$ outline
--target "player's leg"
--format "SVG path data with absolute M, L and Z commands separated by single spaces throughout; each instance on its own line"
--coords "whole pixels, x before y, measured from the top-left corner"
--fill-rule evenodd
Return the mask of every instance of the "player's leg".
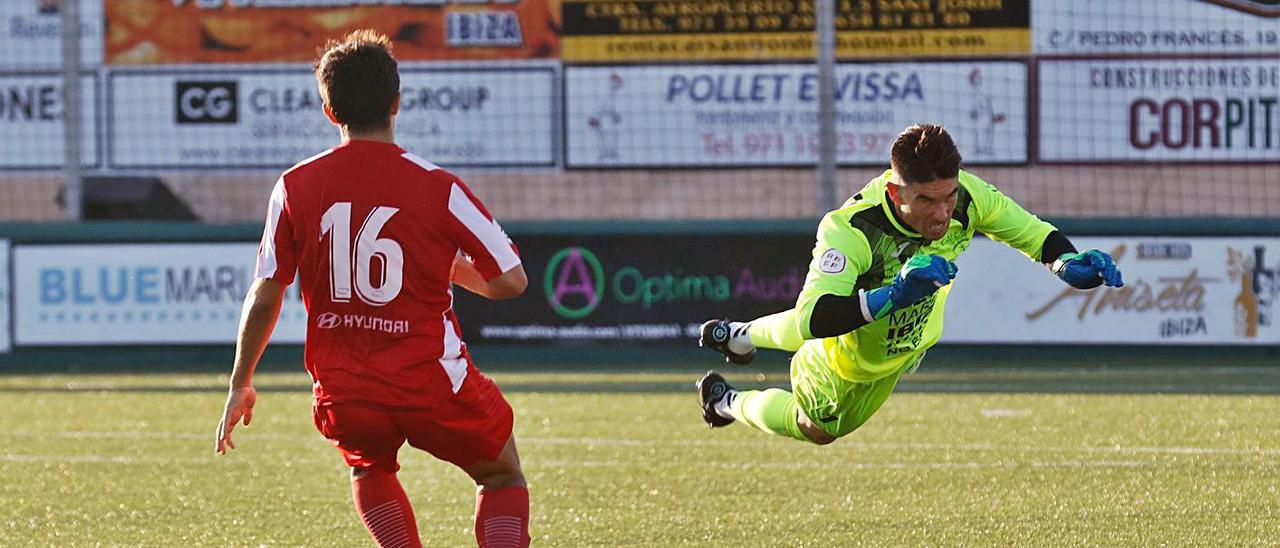
M 831 443 L 835 438 L 827 434 L 807 420 L 799 409 L 795 398 L 791 392 L 774 388 L 761 391 L 753 390 L 738 391 L 734 389 L 717 373 L 709 372 L 697 384 L 702 401 L 704 419 L 712 428 L 725 426 L 737 420 L 764 432 L 789 438 L 821 444 Z
M 474 533 L 480 547 L 521 547 L 529 545 L 529 496 L 513 434 L 513 411 L 497 386 L 469 363 L 467 376 L 458 392 L 445 397 L 437 408 L 414 413 L 397 413 L 396 418 L 413 446 L 460 467 L 477 483 L 477 497 Z
M 698 383 L 704 418 L 712 427 L 724 426 L 738 419 L 752 428 L 772 434 L 820 444 L 830 443 L 836 439 L 811 423 L 806 417 L 793 393 L 779 389 L 737 391 L 727 384 L 721 376 L 711 371 Z M 796 373 L 804 369 L 798 363 L 816 362 L 823 359 L 820 342 L 815 341 L 802 347 L 792 358 L 792 384 L 806 381 Z
M 316 427 L 340 450 L 351 469 L 352 493 L 355 507 L 362 521 L 379 546 L 421 546 L 413 509 L 396 475 L 399 468 L 396 458 L 398 450 L 405 440 L 390 415 L 383 411 L 350 404 L 336 404 L 312 409 Z
M 798 351 L 805 341 L 799 330 L 795 308 L 759 318 L 748 323 L 748 332 L 749 341 L 754 347 L 780 350 L 794 352 Z
M 699 384 L 705 420 L 714 428 L 739 420 L 761 431 L 819 444 L 827 444 L 854 431 L 868 420 L 882 405 L 892 392 L 905 367 L 885 377 L 869 382 L 853 382 L 839 376 L 827 363 L 821 342 L 812 340 L 793 356 L 791 363 L 792 392 L 776 389 L 760 391 L 736 391 L 717 374 L 709 373 Z
M 855 382 L 842 378 L 823 360 L 811 358 L 806 360 L 793 360 L 792 369 L 793 390 L 800 412 L 801 422 L 809 427 L 818 429 L 834 439 L 843 437 L 857 430 L 877 412 L 892 393 L 900 377 L 912 365 L 907 365 L 884 377 L 869 382 Z
M 530 539 L 528 533 L 529 497 L 513 435 L 504 447 L 497 459 L 477 462 L 463 468 L 477 484 L 475 531 L 478 545 L 482 547 L 517 547 L 528 546 Z
M 376 468 L 352 468 L 351 474 L 353 499 L 362 521 L 378 545 L 384 547 L 421 547 L 421 542 L 418 533 L 414 512 L 406 494 L 395 473 Z
M 729 320 L 710 320 L 702 325 L 699 344 L 717 351 L 726 356 L 727 361 L 737 364 L 750 363 L 754 358 L 757 347 L 794 352 L 800 348 L 804 341 L 796 321 L 796 313 L 794 308 L 747 322 L 737 322 Z

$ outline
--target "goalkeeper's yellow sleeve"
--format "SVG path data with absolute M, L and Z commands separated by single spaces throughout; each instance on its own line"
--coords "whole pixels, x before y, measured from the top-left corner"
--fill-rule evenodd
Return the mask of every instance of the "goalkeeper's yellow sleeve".
M 1033 260 L 1041 261 L 1042 247 L 1047 236 L 1056 230 L 1053 225 L 1040 219 L 1026 210 L 988 183 L 974 175 L 961 171 L 962 184 L 971 195 L 977 213 L 974 228 L 996 241 L 1003 243 L 1020 251 Z

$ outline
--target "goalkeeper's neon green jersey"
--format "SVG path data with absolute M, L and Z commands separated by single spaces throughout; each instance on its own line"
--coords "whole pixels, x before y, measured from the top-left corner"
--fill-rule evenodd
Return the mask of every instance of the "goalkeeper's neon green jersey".
M 941 240 L 928 241 L 901 223 L 886 192 L 893 173 L 888 171 L 869 183 L 839 209 L 825 215 L 817 231 L 817 239 L 807 277 L 796 306 L 798 326 L 803 339 L 814 339 L 809 329 L 814 304 L 822 294 L 848 296 L 890 284 L 904 262 L 915 254 L 935 254 L 953 261 L 968 247 L 977 231 L 1014 248 L 1039 261 L 1043 241 L 1056 228 L 1033 215 L 974 174 L 959 171 L 957 204 L 947 232 Z M 843 335 L 822 340 L 828 364 L 842 377 L 859 383 L 878 379 L 913 364 L 920 354 L 937 342 L 942 331 L 944 305 L 952 285 L 947 285 L 924 300 Z

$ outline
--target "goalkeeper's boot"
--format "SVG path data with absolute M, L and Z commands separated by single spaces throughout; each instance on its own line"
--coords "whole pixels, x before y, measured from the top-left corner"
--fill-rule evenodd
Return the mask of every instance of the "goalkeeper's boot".
M 744 335 L 748 324 L 740 324 L 735 331 L 729 320 L 709 320 L 701 326 L 699 342 L 699 346 L 709 348 L 718 352 L 725 356 L 726 362 L 737 365 L 745 365 L 751 363 L 756 355 L 756 348 L 751 348 L 749 352 L 741 353 L 733 351 L 730 347 L 730 340 L 737 336 Z
M 727 418 L 717 414 L 715 408 L 717 403 L 726 398 L 732 397 L 733 389 L 720 374 L 708 370 L 706 375 L 695 384 L 699 392 L 704 421 L 712 428 L 724 427 L 734 422 L 734 418 Z

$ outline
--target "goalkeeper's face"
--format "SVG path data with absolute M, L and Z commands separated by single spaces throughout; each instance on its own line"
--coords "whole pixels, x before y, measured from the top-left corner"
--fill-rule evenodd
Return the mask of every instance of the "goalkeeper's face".
M 927 182 L 903 183 L 895 177 L 895 181 L 889 185 L 890 195 L 898 209 L 899 213 L 908 226 L 929 240 L 940 240 L 948 230 L 952 214 L 956 205 L 959 187 L 957 178 L 939 179 Z

